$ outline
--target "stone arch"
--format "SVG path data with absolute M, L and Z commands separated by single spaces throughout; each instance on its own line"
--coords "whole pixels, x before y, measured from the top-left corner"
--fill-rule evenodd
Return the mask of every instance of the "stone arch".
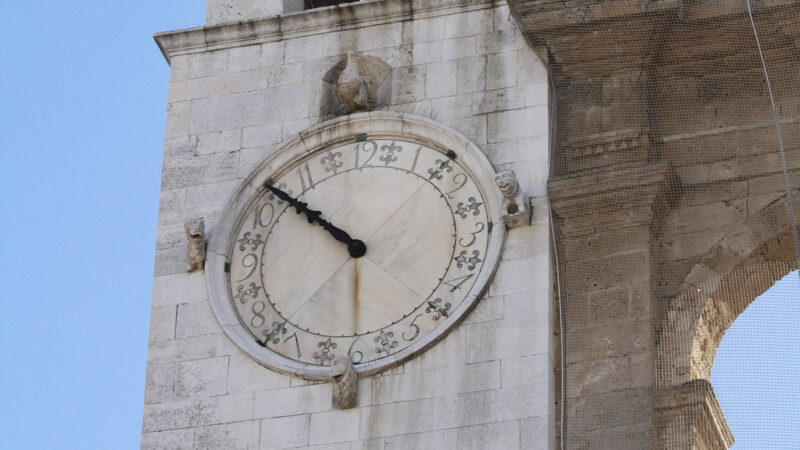
M 710 265 L 698 264 L 685 278 L 679 294 L 668 307 L 656 341 L 656 387 L 673 386 L 695 380 L 707 380 L 719 344 L 727 329 L 749 304 L 781 278 L 795 268 L 796 262 L 788 206 L 785 195 L 764 207 L 760 212 L 733 229 L 707 253 L 711 256 Z

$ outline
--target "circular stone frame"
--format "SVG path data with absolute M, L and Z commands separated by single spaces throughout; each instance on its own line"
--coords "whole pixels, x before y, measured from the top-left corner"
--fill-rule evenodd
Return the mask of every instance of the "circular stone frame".
M 417 141 L 443 153 L 451 150 L 456 153 L 458 162 L 468 171 L 483 193 L 489 219 L 493 225 L 489 232 L 489 243 L 484 264 L 471 290 L 443 323 L 414 344 L 388 356 L 354 366 L 360 376 L 369 376 L 403 363 L 429 348 L 447 335 L 473 308 L 488 288 L 499 263 L 505 236 L 505 226 L 501 218 L 502 196 L 494 181 L 495 172 L 488 160 L 478 147 L 456 131 L 428 119 L 407 114 L 387 112 L 369 112 L 345 116 L 316 125 L 302 132 L 257 166 L 230 199 L 208 244 L 205 267 L 206 283 L 212 309 L 223 330 L 238 347 L 263 366 L 287 374 L 311 380 L 330 380 L 329 367 L 298 362 L 258 345 L 249 331 L 240 323 L 229 293 L 226 266 L 228 256 L 234 243 L 237 224 L 251 200 L 262 192 L 264 183 L 282 168 L 309 155 L 343 143 L 354 142 L 359 135 L 366 135 L 371 139 L 400 139 Z

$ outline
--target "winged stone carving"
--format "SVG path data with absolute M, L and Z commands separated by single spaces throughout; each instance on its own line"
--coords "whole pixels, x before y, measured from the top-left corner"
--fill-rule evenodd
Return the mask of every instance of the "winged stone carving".
M 332 68 L 326 76 L 326 80 L 334 84 L 334 88 L 337 99 L 345 106 L 348 113 L 373 109 L 380 102 L 381 92 L 384 87 L 384 83 L 391 71 L 391 67 L 378 57 L 357 54 L 349 51 L 346 59 Z

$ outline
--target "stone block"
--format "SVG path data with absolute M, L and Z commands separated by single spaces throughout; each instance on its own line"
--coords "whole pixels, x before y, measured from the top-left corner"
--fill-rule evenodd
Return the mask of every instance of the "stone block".
M 550 448 L 553 444 L 553 428 L 552 421 L 546 416 L 542 416 L 526 418 L 521 421 L 521 432 L 520 447 L 524 449 L 545 449 Z
M 270 67 L 263 69 L 263 76 L 267 87 L 271 87 L 284 86 L 301 83 L 303 82 L 303 77 L 304 67 L 303 62 Z
M 226 95 L 236 93 L 247 92 L 259 89 L 265 89 L 268 85 L 267 73 L 270 69 L 254 70 L 243 72 L 231 73 L 171 83 L 169 87 L 168 100 L 173 102 Z
M 459 59 L 458 62 L 457 91 L 459 94 L 483 91 L 486 87 L 486 58 L 482 56 Z
M 515 109 L 519 109 L 525 107 L 524 91 L 518 88 L 507 88 L 481 92 L 473 94 L 473 98 L 474 112 L 478 114 L 484 114 Z
M 553 315 L 553 305 L 552 303 L 553 295 L 552 286 L 533 291 L 506 295 L 504 297 L 504 315 L 510 318 L 528 320 L 534 317 L 540 317 L 546 315 Z
M 256 418 L 266 418 L 281 415 L 295 415 L 332 410 L 331 384 L 326 383 L 263 391 L 255 392 L 255 408 L 254 413 Z
M 177 213 L 185 207 L 185 189 L 181 188 L 176 189 L 161 191 L 159 198 L 159 215 L 167 213 Z
M 503 316 L 503 297 L 491 297 L 485 295 L 477 304 L 475 307 L 464 320 L 461 324 L 477 323 L 491 321 L 501 319 Z
M 290 384 L 290 377 L 270 370 L 260 365 L 249 357 L 240 353 L 236 353 L 229 356 L 229 368 L 227 382 L 227 392 L 231 394 L 260 391 L 283 388 L 288 388 Z
M 457 77 L 458 64 L 454 61 L 444 61 L 428 64 L 426 65 L 425 94 L 425 98 L 436 98 L 452 96 L 456 94 L 456 85 L 454 81 Z
M 250 450 L 259 448 L 260 428 L 260 423 L 257 421 L 245 421 L 197 428 L 195 435 L 195 448 L 204 449 L 245 449 Z
M 498 389 L 500 385 L 500 363 L 496 361 L 466 365 L 464 366 L 373 377 L 372 404 L 382 404 L 452 395 L 462 392 L 471 392 L 492 389 Z
M 189 62 L 191 58 L 191 55 L 173 55 L 170 59 L 169 63 L 170 67 L 170 82 L 181 81 L 187 79 L 189 76 Z
M 502 53 L 489 55 L 487 61 L 487 75 L 486 90 L 500 89 L 517 85 L 517 56 L 515 52 Z
M 477 54 L 482 55 L 521 50 L 532 52 L 527 46 L 521 34 L 516 30 L 508 30 L 479 35 L 477 41 Z
M 284 61 L 286 64 L 300 62 L 311 59 L 326 57 L 336 55 L 343 53 L 337 44 L 339 43 L 340 35 L 334 34 L 323 35 L 322 33 L 314 35 L 301 37 L 285 41 L 285 46 Z
M 502 258 L 508 260 L 531 257 L 541 254 L 549 253 L 551 247 L 550 230 L 550 226 L 548 221 L 529 226 L 516 228 L 508 230 Z M 539 270 L 547 270 L 547 267 L 543 267 Z
M 412 401 L 375 405 L 361 409 L 360 436 L 362 439 L 430 431 L 438 428 L 434 425 L 434 418 L 433 409 L 440 400 L 425 399 Z
M 591 292 L 588 293 L 588 312 L 590 321 L 596 323 L 605 323 L 628 320 L 629 288 L 612 288 L 604 290 Z
M 148 350 L 148 362 L 154 364 L 159 364 L 180 361 L 200 359 L 214 357 L 216 349 L 216 335 L 205 335 L 196 337 L 179 339 L 157 341 L 150 343 Z
M 501 360 L 501 385 L 503 389 L 507 389 L 532 384 L 549 383 L 553 377 L 553 366 L 552 353 L 548 352 L 533 355 L 509 358 Z
M 253 70 L 257 69 L 261 67 L 261 53 L 262 45 L 251 45 L 247 46 L 231 48 L 228 52 L 228 72 L 237 72 Z
M 219 131 L 197 135 L 196 138 L 196 151 L 198 155 L 206 155 L 216 153 L 226 153 L 238 150 L 241 146 L 241 138 L 242 130 L 238 129 Z
M 395 69 L 393 73 L 392 84 L 392 103 L 406 103 L 421 100 L 425 97 L 425 66 L 408 66 Z
M 159 276 L 154 278 L 152 293 L 152 302 L 153 306 L 175 305 L 182 303 L 187 303 L 203 301 L 207 298 L 204 274 L 201 272 L 193 272 L 191 273 L 183 273 L 171 275 Z
M 226 49 L 221 51 L 217 51 L 191 54 L 189 61 L 189 78 L 199 78 L 222 74 L 227 71 L 228 53 Z
M 157 276 L 182 273 L 186 271 L 188 266 L 188 261 L 185 246 L 175 246 L 177 247 L 161 248 L 157 248 L 155 254 L 154 275 Z
M 514 420 L 541 415 L 550 408 L 549 396 L 550 386 L 546 383 L 522 386 L 510 389 L 493 390 L 461 394 L 438 399 L 433 402 L 433 428 L 438 429 L 469 426 Z
M 441 60 L 454 60 L 468 57 L 472 57 L 476 55 L 477 43 L 476 45 L 477 40 L 475 36 L 463 37 L 441 41 Z
M 215 183 L 186 187 L 186 208 L 192 210 L 213 206 L 219 209 L 223 208 L 234 192 L 239 188 L 242 183 L 242 179 L 237 179 Z
M 613 427 L 622 424 L 627 424 L 631 425 L 652 420 L 652 394 L 649 388 L 626 389 L 600 394 L 586 394 L 577 399 L 570 399 L 567 404 L 567 408 L 573 415 L 576 411 L 580 411 L 581 428 L 588 430 L 597 430 L 606 427 Z
M 147 433 L 142 433 L 141 446 L 141 450 L 194 450 L 194 436 L 195 430 L 191 428 L 184 429 Z
M 268 449 L 298 447 L 308 445 L 310 421 L 310 416 L 306 414 L 285 417 L 264 419 L 261 425 L 261 449 Z
M 493 31 L 500 31 L 516 29 L 516 25 L 508 5 L 503 4 L 495 7 L 493 11 Z M 527 449 L 531 447 L 523 447 Z
M 493 13 L 491 9 L 480 10 L 445 16 L 446 20 L 444 38 L 451 38 L 475 35 L 479 35 L 491 32 L 493 27 L 493 21 L 492 17 Z
M 422 433 L 410 434 L 395 436 L 390 436 L 385 439 L 384 450 L 404 450 L 408 449 L 423 450 L 456 450 L 458 447 L 458 430 L 453 429 Z
M 489 288 L 489 295 L 494 296 L 512 294 L 544 289 L 548 288 L 551 284 L 550 261 L 550 257 L 549 253 L 538 253 L 536 256 L 502 261 Z
M 489 114 L 488 123 L 489 143 L 495 143 L 505 141 L 512 141 L 541 136 L 548 135 L 548 120 L 549 108 L 546 106 L 540 106 L 528 108 Z
M 195 156 L 196 152 L 196 138 L 193 136 L 184 135 L 179 137 L 165 140 L 164 149 L 164 160 L 187 158 Z
M 416 44 L 424 42 L 437 41 L 444 39 L 446 24 L 446 16 L 439 16 L 441 17 L 424 18 L 412 21 L 404 22 L 403 33 L 403 42 Z
M 650 354 L 639 354 L 618 358 L 600 358 L 593 360 L 567 364 L 567 386 L 571 386 L 571 392 L 578 392 L 582 394 L 594 394 L 614 391 L 624 388 L 644 388 L 650 386 L 653 380 L 653 362 Z
M 325 444 L 357 440 L 359 437 L 359 432 L 361 411 L 357 409 L 339 410 L 315 413 L 311 414 L 310 420 L 309 445 Z
M 518 73 L 517 78 L 519 86 L 523 86 L 541 83 L 548 83 L 548 78 L 547 67 L 544 61 L 531 49 L 525 48 L 517 51 L 517 55 L 518 59 L 517 63 Z
M 449 332 L 445 338 L 427 351 L 405 363 L 402 367 L 405 373 L 449 367 L 459 367 L 465 364 L 466 350 L 466 334 L 467 327 L 463 326 L 459 326 Z
M 143 429 L 144 433 L 159 431 L 252 420 L 253 397 L 250 393 L 246 395 L 227 395 L 208 398 L 200 398 L 160 404 L 145 405 L 144 410 Z
M 241 150 L 239 160 L 239 173 L 241 178 L 245 178 L 251 174 L 259 164 L 273 154 L 277 150 L 276 146 L 270 146 L 266 147 L 255 147 Z
M 474 363 L 523 356 L 547 352 L 551 349 L 552 336 L 548 320 L 548 315 L 540 315 L 525 319 L 517 318 L 491 322 L 485 322 L 467 325 L 467 363 Z M 512 315 L 514 311 L 506 311 L 506 316 Z
M 200 397 L 212 397 L 226 394 L 227 388 L 228 357 L 213 358 L 182 362 L 177 364 L 177 373 L 173 397 L 178 400 Z
M 238 153 L 223 153 L 201 156 L 177 162 L 165 161 L 162 173 L 162 189 L 171 189 L 235 179 L 238 175 Z
M 308 85 L 289 85 L 264 90 L 234 94 L 210 98 L 192 100 L 191 123 L 192 133 L 199 133 L 258 125 L 283 120 L 289 120 L 308 116 L 308 102 L 310 90 Z M 274 107 L 280 104 L 280 108 Z
M 168 140 L 179 138 L 188 137 L 191 117 L 191 104 L 187 101 L 181 101 L 167 104 L 166 119 L 165 138 Z
M 570 333 L 566 334 L 567 346 L 567 363 L 572 363 L 612 358 L 616 358 L 647 353 L 652 345 L 651 326 L 649 320 L 639 320 L 626 323 L 596 324 L 589 328 L 582 329 L 580 333 Z
M 285 41 L 281 41 L 265 43 L 261 45 L 260 54 L 260 66 L 265 68 L 284 64 Z
M 248 127 L 242 130 L 242 148 L 263 147 L 272 146 L 280 144 L 283 140 L 283 136 L 282 132 L 283 128 L 282 123 L 278 122 Z
M 466 450 L 471 449 L 479 450 L 493 448 L 507 450 L 520 449 L 520 420 L 513 421 L 501 422 L 475 426 L 460 428 L 458 430 L 458 449 L 462 449 Z
M 145 404 L 163 403 L 173 401 L 174 397 L 174 387 L 177 375 L 177 365 L 173 363 L 167 364 L 149 364 L 147 368 L 145 387 Z
M 150 319 L 149 338 L 150 342 L 167 339 L 173 339 L 175 335 L 176 306 L 172 305 L 168 305 L 166 306 L 153 306 L 151 309 Z
M 440 61 L 442 54 L 442 41 L 436 41 L 434 42 L 426 42 L 412 45 L 412 64 L 415 65 L 426 64 Z
M 549 105 L 550 99 L 550 85 L 546 82 L 535 82 L 537 83 L 532 83 L 525 86 L 525 106 L 530 107 L 545 105 Z
M 485 116 L 476 116 L 470 117 L 455 119 L 451 126 L 458 131 L 471 141 L 477 145 L 484 145 L 487 141 L 487 121 Z
M 176 330 L 176 338 L 184 338 L 212 334 L 221 333 L 222 331 L 211 309 L 209 302 L 204 301 L 178 305 L 177 311 Z

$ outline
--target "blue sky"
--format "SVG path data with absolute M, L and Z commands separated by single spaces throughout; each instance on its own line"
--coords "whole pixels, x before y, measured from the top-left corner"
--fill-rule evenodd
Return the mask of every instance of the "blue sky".
M 106 1 L 9 1 L 0 1 L 0 100 L 0 151 L 2 214 L 0 233 L 4 255 L 0 260 L 0 296 L 4 306 L 0 316 L 2 408 L 0 426 L 4 448 L 139 448 L 149 314 L 168 75 L 168 67 L 151 36 L 156 32 L 201 25 L 204 18 L 204 0 L 112 2 Z
M 0 2 L 0 138 L 0 212 L 0 238 L 5 255 L 0 260 L 0 297 L 4 303 L 0 323 L 1 434 L 4 448 L 130 449 L 139 447 L 155 235 L 168 76 L 168 67 L 151 36 L 155 33 L 203 24 L 204 0 L 137 1 L 133 2 L 66 1 Z M 750 367 L 740 355 L 746 348 L 757 352 L 771 338 L 786 341 L 785 336 L 794 336 L 785 349 L 797 354 L 797 302 L 793 314 L 766 334 L 744 327 L 743 337 L 729 346 L 736 351 L 732 365 L 720 372 L 746 377 L 736 370 Z M 742 395 L 741 385 L 733 384 L 724 395 L 745 400 L 744 422 L 765 422 L 766 415 L 751 409 L 767 402 Z M 795 406 L 799 389 L 785 374 L 797 376 L 797 356 L 777 381 L 790 382 Z M 796 410 L 784 403 L 780 419 L 800 429 Z M 797 298 L 798 286 L 781 290 L 784 301 Z M 800 436 L 788 430 L 788 442 L 800 446 Z

